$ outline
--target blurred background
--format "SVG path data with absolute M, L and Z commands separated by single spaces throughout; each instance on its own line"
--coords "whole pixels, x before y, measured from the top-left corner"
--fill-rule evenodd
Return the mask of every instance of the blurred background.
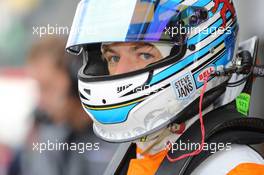
M 77 71 L 81 64 L 81 59 L 76 57 L 65 54 L 64 49 L 68 33 L 70 29 L 77 5 L 79 0 L 0 0 L 0 111 L 0 175 L 66 175 L 103 174 L 105 167 L 111 158 L 117 146 L 102 141 L 93 135 L 91 121 L 81 108 L 77 88 Z M 49 151 L 41 153 L 32 151 L 33 147 L 32 143 L 42 142 L 46 143 L 49 141 L 55 143 L 74 143 L 78 144 L 87 143 L 92 143 L 88 146 L 90 151 L 86 151 L 80 154 L 79 151 Z M 51 28 L 49 37 L 39 36 L 41 27 Z M 54 29 L 60 27 L 65 28 L 59 33 Z
M 77 135 L 80 140 L 73 140 L 75 142 L 88 141 L 83 138 L 89 137 L 91 142 L 99 142 L 92 133 L 89 118 L 80 114 L 85 120 L 81 120 L 84 126 L 74 122 L 72 117 L 64 117 L 68 119 L 61 119 L 51 112 L 50 113 L 39 107 L 41 103 L 50 102 L 45 97 L 43 87 L 40 89 L 42 79 L 39 76 L 39 82 L 30 78 L 41 70 L 41 65 L 38 70 L 29 69 L 33 66 L 46 64 L 52 66 L 53 62 L 49 63 L 43 63 L 42 57 L 56 57 L 53 55 L 43 55 L 40 49 L 36 51 L 32 51 L 32 46 L 45 48 L 45 43 L 38 43 L 41 38 L 39 29 L 43 26 L 63 27 L 64 34 L 60 32 L 59 37 L 67 37 L 67 32 L 70 28 L 73 17 L 79 0 L 0 0 L 0 175 L 5 175 L 11 162 L 13 166 L 11 173 L 16 174 L 23 172 L 29 174 L 25 169 L 29 169 L 30 162 L 45 161 L 49 160 L 50 155 L 46 155 L 46 160 L 41 160 L 36 156 L 32 160 L 23 155 L 33 145 L 25 146 L 24 143 L 34 140 L 44 140 L 51 137 L 51 131 L 56 131 L 59 136 L 52 136 L 68 142 Z M 240 42 L 256 35 L 260 38 L 260 43 L 258 55 L 259 63 L 264 65 L 264 13 L 263 9 L 264 5 L 264 0 L 234 0 L 237 8 L 240 26 Z M 264 117 L 263 99 L 264 79 L 257 79 L 253 87 L 253 91 L 251 103 L 250 115 L 257 117 Z M 97 155 L 90 155 L 97 166 L 102 165 L 101 168 L 109 161 L 115 149 L 116 145 L 102 143 L 103 153 L 97 153 Z M 36 165 L 36 169 L 49 167 L 49 171 L 43 174 L 56 175 L 57 171 L 66 171 L 70 174 L 78 175 L 90 171 L 78 165 L 73 166 L 66 170 L 58 170 L 50 165 Z M 28 61 L 28 55 L 31 51 L 31 55 L 36 52 L 40 59 Z M 79 158 L 80 165 L 84 164 L 88 161 L 84 154 L 83 158 Z M 17 163 L 21 159 L 26 160 L 27 164 L 21 166 Z M 80 112 L 76 102 L 71 110 Z M 78 156 L 70 155 L 68 163 L 76 159 Z M 72 80 L 66 80 L 65 91 L 72 85 L 67 85 Z M 69 71 L 67 64 L 61 71 Z M 51 40 L 50 42 L 59 42 L 63 43 L 64 41 Z M 67 96 L 65 101 L 75 97 Z M 58 160 L 66 158 L 58 155 Z M 103 157 L 98 159 L 98 155 L 106 155 Z M 80 172 L 75 169 L 85 169 Z M 100 170 L 95 170 L 95 172 L 100 174 Z M 38 171 L 31 168 L 31 172 Z M 32 71 L 30 76 L 28 70 Z M 33 133 L 38 133 L 36 137 Z M 57 114 L 61 115 L 66 116 L 66 114 Z M 57 86 L 53 84 L 49 86 Z M 76 63 L 69 63 L 70 65 Z M 88 130 L 90 132 L 83 132 Z

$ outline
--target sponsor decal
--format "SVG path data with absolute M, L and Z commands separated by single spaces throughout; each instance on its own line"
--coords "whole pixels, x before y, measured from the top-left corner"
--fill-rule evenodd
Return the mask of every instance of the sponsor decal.
M 196 87 L 198 89 L 203 86 L 204 82 L 204 78 L 211 74 L 217 70 L 216 66 L 217 68 L 217 65 L 215 64 L 210 64 L 198 71 L 193 74 L 193 77 L 195 81 Z M 209 82 L 213 77 L 210 77 L 208 81 Z M 219 63 L 219 65 L 220 65 L 224 63 Z
M 201 71 L 201 72 L 198 76 L 197 81 L 201 83 L 205 82 L 204 81 L 204 78 L 209 76 L 211 73 L 215 72 L 215 67 L 213 66 L 209 66 L 211 67 L 208 67 Z
M 144 86 L 140 86 L 134 89 L 133 92 L 134 93 L 140 92 L 148 89 L 152 86 L 148 85 L 142 85 Z
M 237 111 L 246 116 L 248 116 L 249 109 L 250 105 L 250 98 L 251 98 L 250 94 L 245 93 L 241 93 L 236 99 L 236 103 Z
M 177 99 L 182 100 L 189 98 L 189 97 L 195 90 L 195 86 L 194 81 L 190 73 L 188 73 L 178 79 L 172 82 L 172 86 L 176 95 Z
M 127 89 L 131 86 L 132 86 L 132 84 L 128 84 L 128 85 L 117 87 L 117 93 L 119 93 Z
M 236 15 L 234 6 L 232 2 L 229 1 L 231 0 L 214 0 L 215 5 L 214 6 L 212 10 L 213 13 L 215 13 L 219 7 L 221 3 L 222 4 L 223 2 L 223 6 L 220 12 L 221 17 L 223 21 L 222 26 L 224 28 L 226 28 L 227 19 L 226 15 L 228 10 L 229 10 L 232 16 L 233 20 L 235 20 L 235 17 Z

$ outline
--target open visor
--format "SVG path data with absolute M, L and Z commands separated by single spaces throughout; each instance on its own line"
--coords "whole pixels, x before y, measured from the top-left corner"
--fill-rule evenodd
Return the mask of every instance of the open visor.
M 82 0 L 78 5 L 67 44 L 66 48 L 69 53 L 78 54 L 91 43 L 97 45 L 101 43 L 126 42 L 150 42 L 169 43 L 174 45 L 181 46 L 185 44 L 187 36 L 187 32 L 183 33 L 182 29 L 185 28 L 183 31 L 190 31 L 185 29 L 197 24 L 200 20 L 202 9 L 196 7 L 186 6 L 179 3 L 179 1 L 167 1 L 163 0 L 159 1 L 145 0 Z M 96 50 L 101 52 L 101 46 L 95 46 Z M 176 51 L 181 51 L 181 48 Z M 193 20 L 195 16 L 198 17 Z
M 160 1 L 144 0 L 83 0 L 79 4 L 74 18 L 66 49 L 77 54 L 81 49 L 80 45 L 91 43 L 108 42 L 144 41 L 148 42 L 167 41 L 179 43 L 185 42 L 179 39 L 180 25 L 187 27 L 200 21 L 198 18 L 194 18 L 197 12 L 201 13 L 201 9 L 189 6 L 180 5 L 179 1 L 168 1 L 162 0 Z

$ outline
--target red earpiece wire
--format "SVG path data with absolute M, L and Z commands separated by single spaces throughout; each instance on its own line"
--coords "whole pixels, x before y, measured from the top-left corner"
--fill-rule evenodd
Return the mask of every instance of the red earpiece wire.
M 201 140 L 201 146 L 196 150 L 190 153 L 186 154 L 183 155 L 176 158 L 171 158 L 167 153 L 167 159 L 171 162 L 175 162 L 188 157 L 198 155 L 203 149 L 203 148 L 205 141 L 205 131 L 203 119 L 202 108 L 203 97 L 205 93 L 207 86 L 208 80 L 210 76 L 211 75 L 204 77 L 204 83 L 203 87 L 201 91 L 199 105 L 199 115 L 201 130 L 202 139 Z

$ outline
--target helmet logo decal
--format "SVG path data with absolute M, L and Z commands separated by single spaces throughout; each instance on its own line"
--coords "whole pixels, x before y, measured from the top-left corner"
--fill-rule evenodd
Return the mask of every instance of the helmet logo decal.
M 224 27 L 226 27 L 227 19 L 227 18 L 226 14 L 228 10 L 230 11 L 233 19 L 234 21 L 235 15 L 236 17 L 235 10 L 233 3 L 228 0 L 214 0 L 215 4 L 212 10 L 212 11 L 214 14 L 217 10 L 221 2 L 222 4 L 223 2 L 223 8 L 221 10 L 220 14 L 222 18 L 223 22 L 222 27 L 226 28 Z
M 172 82 L 172 86 L 176 95 L 177 99 L 182 100 L 189 98 L 190 95 L 196 90 L 195 88 L 194 81 L 190 73 L 188 73 L 183 76 L 179 78 Z
M 198 80 L 197 81 L 201 83 L 203 83 L 205 77 L 208 77 L 211 73 L 215 72 L 215 67 L 213 66 L 209 66 L 211 67 L 208 67 L 201 72 L 198 76 Z
M 132 86 L 132 84 L 128 84 L 128 85 L 117 87 L 117 93 L 119 93 L 127 89 L 131 86 Z

